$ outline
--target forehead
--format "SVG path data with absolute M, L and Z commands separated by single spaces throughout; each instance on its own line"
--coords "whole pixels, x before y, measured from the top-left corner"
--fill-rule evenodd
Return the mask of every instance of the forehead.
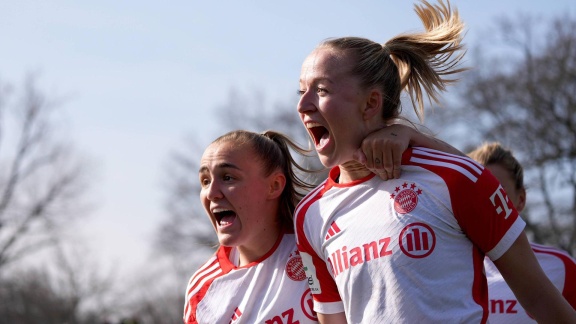
M 301 71 L 301 81 L 312 81 L 309 79 L 325 79 L 329 80 L 348 73 L 351 69 L 352 65 L 351 66 L 352 61 L 349 55 L 345 55 L 345 52 L 326 47 L 320 47 L 316 49 L 304 60 Z
M 200 164 L 200 172 L 211 170 L 218 168 L 233 168 L 241 170 L 246 169 L 258 164 L 254 163 L 257 159 L 252 148 L 246 143 L 239 144 L 228 141 L 216 143 L 210 144 L 203 153 Z

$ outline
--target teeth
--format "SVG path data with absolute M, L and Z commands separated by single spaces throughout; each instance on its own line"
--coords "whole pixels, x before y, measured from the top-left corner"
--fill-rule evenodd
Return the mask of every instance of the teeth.
M 213 208 L 212 213 L 217 214 L 215 213 L 220 213 L 230 211 L 232 210 L 226 209 L 216 208 L 218 209 L 214 209 Z
M 314 122 L 308 122 L 307 124 L 306 122 L 306 127 L 309 128 L 318 127 L 322 126 L 321 124 Z

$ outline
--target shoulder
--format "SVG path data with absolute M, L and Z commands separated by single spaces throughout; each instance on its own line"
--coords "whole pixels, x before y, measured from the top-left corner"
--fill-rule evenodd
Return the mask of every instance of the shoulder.
M 213 279 L 224 274 L 230 270 L 226 268 L 226 264 L 222 264 L 222 259 L 226 253 L 226 249 L 223 247 L 219 247 L 212 257 L 207 260 L 191 277 L 188 283 L 187 295 L 191 292 L 207 282 L 212 281 L 209 279 Z
M 403 156 L 402 163 L 404 165 L 412 165 L 421 167 L 435 173 L 440 176 L 450 179 L 459 178 L 467 179 L 475 183 L 481 175 L 485 167 L 468 157 L 448 153 L 432 149 L 421 147 L 413 147 L 405 152 Z
M 555 247 L 543 245 L 535 243 L 530 243 L 532 249 L 535 254 L 539 260 L 545 257 L 550 257 L 558 259 L 562 261 L 566 267 L 570 267 L 576 269 L 576 260 L 570 256 L 567 252 L 561 249 Z
M 317 201 L 321 199 L 324 194 L 329 186 L 328 185 L 329 180 L 325 180 L 324 182 L 311 191 L 300 201 L 296 207 L 294 214 L 294 222 L 297 230 L 302 225 L 307 212 L 311 205 Z

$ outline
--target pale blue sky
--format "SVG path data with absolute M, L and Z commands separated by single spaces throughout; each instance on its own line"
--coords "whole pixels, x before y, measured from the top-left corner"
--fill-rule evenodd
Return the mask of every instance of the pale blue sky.
M 182 144 L 184 136 L 192 134 L 204 144 L 221 132 L 217 115 L 212 114 L 214 108 L 226 102 L 231 87 L 248 94 L 253 91 L 262 91 L 270 101 L 287 100 L 297 92 L 300 63 L 319 41 L 327 37 L 352 35 L 366 37 L 382 42 L 401 32 L 421 29 L 421 24 L 413 10 L 413 2 L 396 0 L 338 1 L 181 1 L 64 1 L 0 0 L 0 80 L 20 84 L 28 72 L 39 72 L 41 89 L 68 99 L 63 107 L 71 128 L 70 133 L 78 147 L 92 157 L 99 166 L 92 193 L 99 206 L 84 224 L 87 239 L 102 258 L 117 260 L 126 271 L 138 266 L 145 259 L 151 235 L 163 217 L 162 169 L 169 151 Z M 466 41 L 471 44 L 492 26 L 496 18 L 505 14 L 530 13 L 547 17 L 564 13 L 576 14 L 576 0 L 535 1 L 517 0 L 454 1 L 468 29 Z

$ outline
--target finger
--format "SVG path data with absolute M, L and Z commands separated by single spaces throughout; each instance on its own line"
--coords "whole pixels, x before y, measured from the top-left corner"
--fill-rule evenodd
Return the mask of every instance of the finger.
M 362 149 L 366 159 L 365 163 L 366 167 L 370 169 L 375 168 L 374 161 L 373 162 L 374 154 L 374 148 L 364 143 L 363 142 Z
M 398 154 L 395 154 L 393 158 L 393 172 L 391 173 L 393 178 L 395 179 L 399 179 L 401 174 L 401 167 L 402 153 Z
M 390 169 L 385 167 L 384 163 L 385 155 L 382 155 L 382 153 L 378 153 L 380 154 L 375 154 L 374 157 L 373 162 L 374 166 L 371 170 L 372 172 L 377 174 L 381 179 L 385 181 L 389 179 L 393 179 L 391 177 L 392 174 Z M 373 150 L 374 152 L 377 150 Z
M 375 166 L 373 167 L 376 169 L 381 173 L 385 173 L 386 174 L 388 179 L 391 179 L 392 171 L 392 170 L 386 163 L 386 155 L 378 155 L 382 158 L 375 158 L 374 161 Z
M 391 179 L 396 179 L 400 178 L 401 172 L 401 165 L 402 155 L 405 148 L 401 146 L 395 145 L 388 156 L 386 156 L 386 169 Z
M 394 151 L 393 150 L 389 150 L 389 152 L 385 155 L 383 155 L 383 160 L 382 167 L 390 176 L 390 178 L 392 178 L 394 173 L 394 163 L 393 159 L 394 155 Z
M 386 181 L 386 180 L 390 179 L 386 170 L 382 169 L 368 169 L 372 172 L 379 176 L 382 180 Z
M 380 168 L 382 164 L 381 160 L 377 157 L 375 157 L 374 160 L 374 164 L 375 168 Z
M 355 160 L 363 164 L 366 164 L 366 160 L 367 160 L 366 156 L 362 150 L 362 148 L 359 148 L 354 152 L 353 157 Z

